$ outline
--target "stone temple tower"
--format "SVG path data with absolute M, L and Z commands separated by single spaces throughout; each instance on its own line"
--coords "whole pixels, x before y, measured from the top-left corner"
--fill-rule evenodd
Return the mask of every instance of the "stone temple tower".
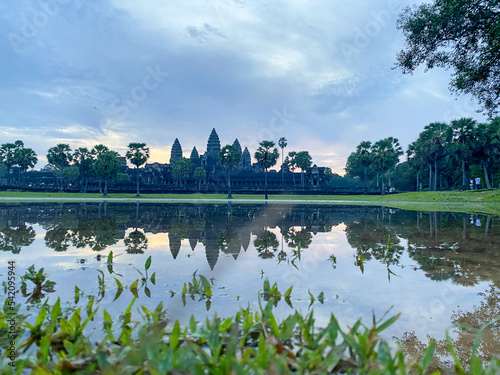
M 176 162 L 182 159 L 182 148 L 178 139 L 176 138 L 173 144 L 171 150 L 170 163 L 172 166 Z
M 207 147 L 207 154 L 211 155 L 218 158 L 219 153 L 221 149 L 220 141 L 215 129 L 216 128 L 213 128 L 208 140 Z
M 219 138 L 214 128 L 211 133 L 208 140 L 207 145 L 207 150 L 205 154 L 205 162 L 207 167 L 212 168 L 219 165 L 219 154 L 221 149 L 220 142 Z
M 251 166 L 251 156 L 247 147 L 245 147 L 244 151 L 243 151 L 241 163 L 243 168 L 250 168 Z

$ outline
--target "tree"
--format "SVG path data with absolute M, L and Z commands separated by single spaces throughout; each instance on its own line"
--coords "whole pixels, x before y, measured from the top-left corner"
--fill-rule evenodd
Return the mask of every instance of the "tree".
M 355 152 L 354 152 L 348 157 L 345 170 L 349 175 L 363 177 L 363 190 L 366 195 L 367 182 L 368 170 L 372 162 L 372 154 L 371 149 L 372 145 L 370 141 L 362 141 L 357 147 Z
M 197 167 L 194 171 L 193 176 L 198 182 L 198 190 L 201 191 L 201 182 L 205 179 L 206 179 L 207 174 L 205 169 L 204 168 L 200 166 L 201 167 Z
M 184 179 L 184 184 L 192 168 L 192 163 L 190 159 L 183 157 L 182 159 L 177 161 L 173 166 L 172 171 L 172 175 L 175 180 L 179 180 L 180 181 Z M 181 184 L 182 186 L 182 181 Z
M 106 152 L 110 151 L 108 147 L 102 144 L 98 144 L 93 147 L 91 151 L 92 156 L 94 159 L 93 172 L 99 179 L 99 192 L 102 193 L 102 180 L 98 175 L 95 169 L 95 163 L 100 155 L 101 155 Z
M 5 143 L 0 146 L 0 161 L 6 166 L 7 170 L 7 185 L 9 182 L 10 176 L 10 172 L 13 166 L 17 164 L 16 159 L 16 150 L 24 146 L 23 141 L 18 140 L 14 143 Z
M 130 149 L 126 153 L 126 157 L 132 164 L 136 166 L 136 183 L 137 191 L 136 196 L 138 197 L 140 196 L 139 185 L 139 167 L 146 163 L 146 162 L 149 157 L 149 149 L 145 143 L 129 143 L 128 148 Z
M 19 184 L 21 184 L 21 171 L 24 175 L 29 168 L 33 168 L 36 164 L 38 160 L 37 156 L 34 150 L 30 148 L 24 148 L 24 144 L 22 147 L 19 147 L 14 151 L 16 163 L 19 167 Z
M 279 159 L 279 154 L 278 149 L 274 148 L 275 144 L 273 141 L 265 140 L 259 143 L 259 147 L 256 152 L 254 156 L 260 166 L 264 168 L 265 174 L 265 200 L 269 199 L 268 198 L 267 187 L 267 173 L 268 169 L 276 164 L 278 157 Z
M 484 173 L 486 188 L 492 188 L 492 182 L 490 179 L 489 174 L 490 170 L 494 171 L 498 166 L 498 161 L 500 157 L 500 118 L 497 117 L 490 122 L 492 123 L 479 124 L 477 128 L 477 139 L 474 150 L 473 157 L 480 165 Z
M 449 141 L 449 127 L 446 123 L 434 122 L 424 127 L 424 130 L 420 133 L 417 145 L 422 150 L 429 165 L 429 190 L 437 191 L 437 184 L 439 173 L 439 163 L 446 155 L 446 150 L 445 146 Z
M 466 162 L 471 160 L 477 131 L 476 129 L 477 125 L 475 121 L 471 118 L 464 118 L 452 121 L 448 131 L 450 133 L 448 137 L 451 141 L 449 144 L 449 152 L 461 163 L 462 173 L 462 186 L 464 190 L 468 190 L 469 182 L 466 173 Z
M 63 191 L 63 178 L 64 170 L 70 163 L 72 159 L 71 150 L 70 146 L 67 144 L 58 144 L 48 150 L 47 159 L 49 163 L 53 165 L 60 170 L 61 180 L 60 191 Z
M 398 162 L 399 158 L 403 153 L 402 149 L 397 138 L 389 137 L 378 141 L 373 145 L 373 158 L 376 171 L 381 174 L 382 180 L 382 187 L 381 194 L 385 196 L 385 190 L 384 173 L 395 166 Z
M 73 160 L 74 164 L 78 167 L 79 171 L 80 178 L 82 179 L 81 188 L 82 193 L 87 191 L 88 181 L 91 176 L 92 176 L 94 159 L 91 151 L 84 147 L 76 149 L 73 155 Z
M 230 173 L 231 168 L 239 164 L 241 157 L 241 155 L 235 147 L 231 145 L 225 145 L 219 153 L 219 160 L 221 164 L 226 167 L 227 173 L 228 195 L 228 199 L 232 198 L 231 192 Z
M 108 189 L 108 181 L 115 179 L 118 173 L 119 169 L 119 163 L 118 154 L 114 151 L 105 151 L 98 156 L 96 160 L 94 165 L 97 176 L 105 182 L 103 195 L 107 197 Z
M 304 187 L 305 185 L 305 180 L 304 178 L 306 169 L 312 166 L 312 159 L 308 151 L 301 151 L 296 154 L 295 161 L 296 165 L 301 169 L 301 186 Z
M 283 166 L 284 162 L 284 149 L 287 145 L 287 140 L 285 137 L 281 137 L 278 142 L 278 144 L 282 151 L 282 161 L 281 172 L 282 182 L 282 186 L 284 186 L 284 170 Z
M 482 1 L 478 0 L 433 0 L 432 2 L 405 8 L 398 21 L 398 29 L 402 30 L 405 40 L 405 47 L 398 53 L 396 66 L 402 69 L 403 73 L 413 73 L 419 65 L 424 64 L 427 70 L 437 67 L 453 70 L 450 84 L 450 90 L 455 93 L 471 94 L 491 117 L 497 110 L 500 103 L 500 60 L 498 56 L 500 49 L 500 35 L 498 26 L 500 23 L 499 0 Z
M 295 189 L 296 184 L 295 179 L 295 174 L 294 172 L 297 167 L 296 163 L 296 159 L 297 152 L 293 151 L 289 152 L 287 157 L 285 158 L 285 162 L 292 173 L 293 185 Z

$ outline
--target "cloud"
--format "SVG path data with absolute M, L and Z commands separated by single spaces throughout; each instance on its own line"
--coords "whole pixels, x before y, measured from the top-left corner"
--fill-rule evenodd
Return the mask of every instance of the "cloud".
M 390 134 L 409 144 L 427 123 L 476 111 L 471 101 L 456 101 L 447 94 L 447 72 L 418 73 L 412 78 L 392 69 L 403 36 L 395 29 L 396 9 L 414 2 L 409 0 L 386 0 L 318 3 L 299 1 L 254 2 L 230 0 L 199 0 L 191 2 L 170 2 L 123 0 L 91 2 L 80 0 L 44 0 L 37 2 L 21 0 L 0 7 L 0 46 L 0 58 L 4 72 L 0 89 L 0 135 L 6 142 L 21 138 L 41 156 L 58 141 L 68 143 L 74 148 L 101 142 L 122 153 L 129 142 L 140 141 L 159 151 L 152 154 L 151 161 L 165 162 L 174 139 L 178 137 L 185 151 L 195 146 L 203 153 L 210 130 L 216 128 L 223 144 L 232 143 L 236 138 L 253 153 L 260 140 L 287 137 L 290 150 L 308 149 L 315 160 L 339 171 L 351 151 L 363 140 L 375 141 Z

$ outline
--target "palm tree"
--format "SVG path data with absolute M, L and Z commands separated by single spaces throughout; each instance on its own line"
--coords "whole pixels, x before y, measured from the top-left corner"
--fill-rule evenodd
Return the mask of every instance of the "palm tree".
M 73 158 L 74 164 L 78 167 L 79 173 L 83 181 L 81 188 L 82 191 L 85 192 L 87 191 L 88 181 L 92 174 L 93 170 L 93 165 L 94 159 L 91 151 L 84 147 L 81 147 L 74 151 Z
M 380 140 L 373 145 L 373 158 L 377 172 L 381 174 L 382 180 L 382 190 L 381 194 L 385 195 L 384 173 L 395 166 L 398 162 L 399 158 L 403 153 L 402 149 L 397 138 L 389 137 L 384 139 Z
M 118 154 L 114 151 L 107 151 L 100 154 L 97 158 L 94 165 L 97 176 L 105 181 L 103 196 L 107 196 L 108 190 L 108 180 L 115 179 L 118 173 L 119 169 L 119 165 Z
M 290 152 L 289 152 L 287 157 L 285 158 L 285 162 L 288 166 L 292 173 L 293 185 L 294 189 L 296 185 L 295 177 L 295 173 L 294 173 L 297 166 L 296 164 L 296 160 L 295 160 L 297 152 L 293 151 L 292 151 Z
M 282 151 L 282 161 L 281 172 L 282 182 L 282 186 L 284 186 L 284 170 L 283 166 L 284 162 L 284 149 L 287 145 L 287 140 L 285 137 L 281 137 L 278 142 L 278 144 Z
M 239 164 L 240 158 L 241 160 L 241 155 L 235 147 L 231 145 L 225 145 L 219 153 L 219 160 L 221 164 L 226 167 L 227 173 L 228 195 L 228 199 L 232 198 L 231 192 L 230 173 L 231 168 Z
M 10 172 L 12 167 L 17 164 L 16 159 L 16 151 L 20 148 L 24 147 L 23 141 L 18 140 L 14 143 L 5 143 L 0 146 L 0 161 L 6 166 L 7 170 L 7 185 L 9 182 L 10 176 Z
M 476 121 L 471 118 L 460 118 L 462 119 L 452 121 L 448 130 L 450 134 L 448 137 L 452 139 L 449 145 L 450 152 L 461 163 L 462 171 L 462 180 L 463 189 L 467 190 L 469 185 L 466 173 L 466 162 L 472 158 L 474 144 L 476 137 L 476 130 L 477 126 Z
M 48 150 L 47 159 L 49 163 L 60 169 L 61 177 L 60 191 L 63 191 L 63 178 L 64 170 L 70 163 L 72 159 L 71 150 L 70 146 L 67 144 L 58 144 Z
M 21 184 L 21 172 L 25 173 L 29 168 L 33 168 L 36 164 L 38 160 L 37 156 L 34 150 L 30 148 L 26 148 L 22 147 L 23 148 L 18 148 L 15 152 L 16 163 L 19 167 L 19 184 Z
M 93 172 L 97 177 L 97 173 L 95 170 L 95 164 L 100 155 L 101 155 L 106 152 L 110 151 L 108 147 L 103 144 L 98 144 L 93 147 L 91 151 L 91 154 L 94 160 L 93 171 Z M 99 182 L 99 192 L 102 193 L 102 179 L 98 176 Z
M 269 168 L 275 165 L 278 158 L 279 158 L 279 154 L 278 149 L 274 148 L 275 144 L 273 141 L 265 140 L 259 143 L 259 147 L 255 153 L 255 157 L 259 165 L 264 168 L 265 174 L 265 200 L 269 199 L 268 198 L 267 187 L 267 172 Z
M 137 191 L 136 196 L 138 197 L 140 196 L 139 185 L 139 167 L 145 163 L 149 157 L 149 149 L 145 143 L 130 143 L 128 146 L 129 150 L 126 153 L 126 157 L 132 164 L 136 166 L 136 183 Z
M 304 177 L 306 169 L 312 166 L 312 159 L 308 151 L 301 151 L 296 154 L 295 158 L 295 162 L 297 166 L 301 169 L 301 186 L 304 187 L 305 185 Z
M 204 168 L 200 166 L 195 169 L 193 173 L 193 177 L 198 181 L 198 190 L 201 191 L 201 182 L 205 179 L 206 179 L 207 174 L 205 169 Z

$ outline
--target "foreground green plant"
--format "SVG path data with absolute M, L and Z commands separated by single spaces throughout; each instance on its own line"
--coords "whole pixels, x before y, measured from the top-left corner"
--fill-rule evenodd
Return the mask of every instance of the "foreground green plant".
M 271 373 L 322 374 L 345 373 L 380 374 L 427 374 L 434 352 L 434 347 L 432 343 L 418 363 L 406 360 L 401 349 L 392 353 L 388 344 L 379 338 L 379 334 L 397 320 L 398 315 L 385 319 L 373 319 L 371 326 L 365 326 L 359 319 L 348 331 L 343 330 L 333 314 L 325 328 L 316 328 L 313 311 L 305 316 L 297 311 L 278 323 L 273 313 L 273 304 L 271 300 L 257 312 L 243 308 L 232 317 L 223 320 L 215 315 L 200 325 L 192 316 L 187 327 L 182 329 L 178 321 L 169 324 L 162 302 L 153 311 L 141 306 L 142 321 L 136 321 L 131 317 L 135 297 L 119 320 L 113 319 L 107 311 L 103 311 L 103 338 L 97 342 L 84 332 L 84 328 L 96 315 L 98 309 L 91 304 L 84 319 L 80 309 L 63 312 L 59 299 L 50 307 L 46 302 L 41 309 L 34 325 L 22 322 L 19 337 L 26 337 L 17 349 L 22 353 L 16 360 L 16 368 L 9 367 L 3 347 L 1 351 L 0 366 L 3 374 L 18 374 L 25 370 L 30 370 L 35 374 L 165 374 L 169 373 L 198 374 L 254 374 Z M 500 359 L 495 360 L 486 368 L 472 358 L 470 374 L 496 374 L 500 369 Z M 7 316 L 3 311 L 0 315 L 0 327 L 4 327 Z M 456 363 L 457 373 L 464 374 L 464 365 Z

